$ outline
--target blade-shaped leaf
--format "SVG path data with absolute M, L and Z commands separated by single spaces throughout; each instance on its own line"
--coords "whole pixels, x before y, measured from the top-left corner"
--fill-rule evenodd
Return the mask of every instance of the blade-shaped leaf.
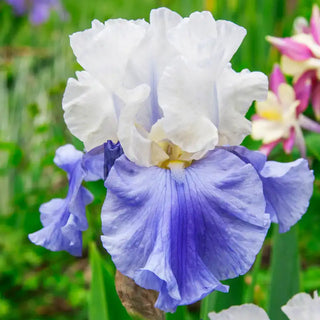
M 90 263 L 92 276 L 89 297 L 89 320 L 113 320 L 117 319 L 126 320 L 132 320 L 123 306 L 116 292 L 114 282 L 114 277 L 110 273 L 107 263 L 100 255 L 94 243 L 90 244 Z
M 278 226 L 274 228 L 273 243 L 273 247 L 271 267 L 271 280 L 268 313 L 271 319 L 283 320 L 287 320 L 287 318 L 281 310 L 281 306 L 285 305 L 293 296 L 295 294 L 299 292 L 299 274 L 300 270 L 299 263 L 298 247 L 297 232 L 297 227 L 292 227 L 290 231 L 282 234 L 278 233 Z
M 208 313 L 212 311 L 218 312 L 222 310 L 226 309 L 233 305 L 239 305 L 243 303 L 244 283 L 243 277 L 241 276 L 234 279 L 224 281 L 224 285 L 225 284 L 230 286 L 229 293 L 224 293 L 216 291 L 212 293 L 202 300 L 201 306 L 200 317 L 201 320 L 209 320 Z
M 186 319 L 187 317 L 187 310 L 185 306 L 180 306 L 182 307 L 178 307 L 175 313 L 167 313 L 166 316 L 166 320 L 175 320 Z

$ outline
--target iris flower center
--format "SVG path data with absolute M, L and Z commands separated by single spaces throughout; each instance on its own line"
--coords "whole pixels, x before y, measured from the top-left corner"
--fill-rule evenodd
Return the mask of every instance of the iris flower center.
M 179 167 L 181 168 L 185 168 L 191 165 L 192 161 L 192 160 L 187 159 L 187 153 L 183 151 L 180 147 L 174 144 L 169 141 L 165 140 L 165 141 L 158 142 L 158 145 L 166 152 L 169 157 L 170 158 L 160 163 L 158 166 L 165 169 L 171 169 Z

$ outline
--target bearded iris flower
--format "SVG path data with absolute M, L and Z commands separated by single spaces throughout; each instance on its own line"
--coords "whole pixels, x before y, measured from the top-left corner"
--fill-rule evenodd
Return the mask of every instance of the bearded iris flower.
M 297 92 L 287 83 L 279 67 L 276 64 L 270 77 L 270 90 L 266 101 L 256 103 L 256 110 L 257 114 L 253 116 L 252 131 L 251 136 L 255 139 L 264 141 L 260 150 L 268 155 L 275 146 L 282 142 L 284 151 L 289 154 L 295 144 L 298 146 L 301 156 L 306 157 L 306 148 L 301 128 L 320 133 L 320 125 L 316 122 L 306 117 L 301 113 L 307 108 L 311 86 L 311 82 L 303 88 L 303 91 Z
M 315 293 L 313 298 L 309 295 L 305 293 L 296 294 L 293 298 L 289 300 L 287 304 L 281 308 L 283 312 L 287 315 L 289 320 L 318 320 L 320 317 L 320 300 L 316 291 Z M 265 311 L 261 308 L 253 304 L 246 304 L 239 306 L 234 306 L 230 308 L 219 313 L 215 313 L 213 312 L 209 314 L 210 320 L 269 320 L 269 318 Z
M 49 17 L 51 10 L 57 10 L 62 17 L 66 15 L 63 9 L 59 0 L 6 0 L 8 4 L 12 6 L 14 10 L 17 15 L 22 15 L 27 12 L 29 14 L 29 18 L 32 24 L 37 25 L 44 23 Z
M 268 37 L 266 39 L 282 53 L 281 66 L 284 73 L 294 77 L 294 88 L 297 93 L 305 91 L 305 87 L 309 87 L 311 84 L 310 96 L 315 115 L 318 120 L 320 119 L 320 38 L 320 13 L 318 5 L 314 5 L 310 22 L 310 26 L 306 25 L 303 20 L 297 21 L 295 28 L 297 33 L 291 37 L 284 38 Z
M 238 73 L 233 70 L 229 61 L 240 45 L 246 33 L 245 29 L 227 21 L 215 21 L 209 12 L 195 12 L 185 19 L 165 7 L 151 11 L 149 24 L 143 20 L 129 21 L 121 19 L 109 20 L 104 23 L 94 20 L 90 29 L 71 35 L 71 46 L 83 71 L 77 73 L 77 79 L 69 78 L 63 100 L 64 117 L 69 130 L 84 143 L 87 152 L 82 159 L 82 168 L 91 177 L 106 177 L 107 196 L 102 209 L 102 243 L 112 258 L 118 270 L 145 288 L 159 291 L 156 307 L 166 311 L 174 311 L 178 305 L 189 304 L 202 298 L 214 290 L 227 291 L 228 287 L 222 284 L 221 280 L 235 277 L 248 271 L 261 247 L 271 221 L 279 222 L 281 232 L 288 230 L 306 211 L 313 187 L 313 175 L 304 159 L 289 163 L 267 162 L 265 155 L 239 146 L 244 137 L 251 132 L 251 124 L 244 116 L 253 100 L 265 100 L 267 93 L 267 78 L 263 73 L 244 70 Z

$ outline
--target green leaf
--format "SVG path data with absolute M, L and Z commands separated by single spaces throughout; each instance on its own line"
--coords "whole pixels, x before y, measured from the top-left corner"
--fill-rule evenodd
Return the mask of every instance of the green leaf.
M 278 231 L 278 226 L 274 229 L 273 242 L 273 246 L 271 268 L 271 280 L 268 312 L 270 319 L 287 320 L 287 318 L 281 310 L 281 306 L 285 305 L 293 295 L 299 292 L 299 276 L 300 270 L 299 266 L 298 243 L 296 226 L 291 228 L 291 230 L 285 233 L 281 234 Z
M 252 268 L 252 281 L 247 291 L 247 296 L 245 302 L 248 303 L 254 303 L 254 291 L 256 286 L 259 273 L 261 265 L 262 257 L 262 249 L 257 256 L 256 259 L 256 260 Z
M 219 312 L 222 310 L 226 309 L 234 305 L 239 305 L 243 303 L 244 289 L 244 281 L 243 276 L 241 276 L 234 279 L 229 279 L 231 280 L 224 281 L 224 284 L 231 286 L 228 293 L 219 292 L 215 292 L 216 296 L 215 301 L 214 311 Z
M 215 291 L 207 296 L 201 301 L 200 316 L 200 320 L 209 320 L 208 315 L 209 312 L 214 311 L 215 301 L 215 297 L 216 299 Z
M 185 306 L 179 306 L 174 314 L 170 313 L 166 313 L 166 320 L 178 320 L 183 319 L 183 320 L 187 318 L 187 310 Z
M 114 283 L 114 277 L 111 275 L 107 264 L 100 255 L 94 243 L 91 243 L 90 248 L 90 261 L 92 277 L 89 295 L 89 320 L 113 320 L 117 319 L 126 320 L 130 320 L 131 318 L 123 306 L 117 294 Z
M 224 281 L 224 284 L 231 286 L 228 293 L 224 293 L 216 291 L 212 293 L 203 299 L 201 306 L 200 319 L 209 320 L 208 313 L 212 311 L 218 312 L 222 310 L 226 309 L 234 305 L 239 305 L 243 303 L 244 291 L 244 282 L 243 275 L 234 279 Z
M 307 135 L 305 139 L 308 152 L 314 156 L 317 160 L 320 160 L 320 135 L 317 133 L 311 133 Z

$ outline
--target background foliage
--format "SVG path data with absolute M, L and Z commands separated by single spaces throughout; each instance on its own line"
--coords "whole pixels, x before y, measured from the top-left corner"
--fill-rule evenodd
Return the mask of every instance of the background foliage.
M 100 273 L 100 268 L 108 270 L 108 279 L 112 281 L 114 270 L 111 260 L 102 248 L 100 241 L 101 230 L 99 213 L 105 196 L 105 190 L 102 183 L 86 183 L 95 196 L 95 200 L 88 208 L 89 230 L 84 233 L 84 250 L 82 258 L 75 258 L 64 252 L 54 253 L 29 243 L 27 235 L 41 227 L 38 209 L 41 203 L 49 201 L 52 197 L 64 197 L 66 193 L 66 177 L 63 171 L 53 165 L 53 159 L 56 148 L 66 143 L 72 143 L 81 150 L 82 144 L 70 135 L 64 123 L 61 101 L 66 82 L 79 69 L 69 44 L 69 34 L 89 27 L 94 18 L 101 20 L 120 17 L 130 19 L 147 18 L 152 8 L 167 6 L 185 16 L 196 10 L 211 10 L 215 18 L 230 20 L 245 27 L 249 33 L 232 61 L 235 70 L 246 68 L 270 73 L 273 63 L 279 60 L 278 54 L 265 40 L 265 35 L 287 36 L 291 34 L 293 20 L 297 16 L 311 17 L 312 0 L 129 0 L 66 0 L 62 2 L 70 17 L 63 22 L 54 11 L 48 22 L 40 26 L 32 26 L 26 17 L 16 17 L 8 4 L 0 0 L 0 222 L 0 319 L 56 319 L 88 319 L 88 311 L 95 313 L 93 300 L 100 299 L 99 292 L 90 291 L 90 282 L 99 284 L 109 292 L 105 297 L 109 302 L 115 300 L 112 287 Z M 306 138 L 310 163 L 316 174 L 315 191 L 308 211 L 295 230 L 299 244 L 299 291 L 312 291 L 320 288 L 320 137 L 316 134 L 308 134 Z M 273 238 L 269 235 L 253 270 L 241 279 L 234 296 L 239 298 L 234 303 L 253 301 L 264 307 L 268 307 L 271 278 L 270 260 Z M 199 319 L 199 305 L 191 308 L 179 308 L 176 315 L 168 315 L 166 319 Z M 103 305 L 105 319 L 111 319 L 126 318 L 118 302 Z M 298 157 L 296 150 L 291 156 L 284 156 L 280 148 L 273 150 L 271 157 L 280 161 L 289 161 Z M 214 304 L 218 310 L 226 306 L 222 299 L 212 295 L 205 302 L 209 310 Z M 258 148 L 260 144 L 247 137 L 245 144 L 252 149 Z M 88 251 L 90 241 L 92 270 L 99 270 L 91 273 Z

